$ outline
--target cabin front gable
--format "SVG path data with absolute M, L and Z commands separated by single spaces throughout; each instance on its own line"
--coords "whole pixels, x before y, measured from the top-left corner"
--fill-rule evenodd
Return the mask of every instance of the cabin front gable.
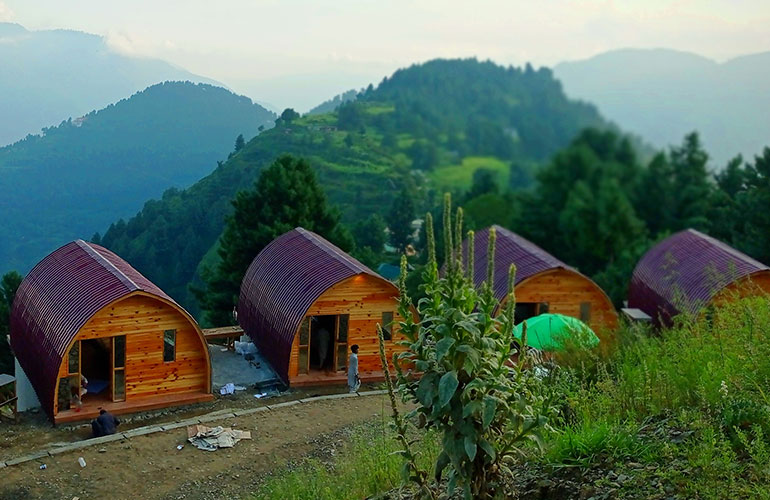
M 540 273 L 524 280 L 515 286 L 515 296 L 517 305 L 524 309 L 523 305 L 531 305 L 530 309 L 537 315 L 545 312 L 574 317 L 582 320 L 598 333 L 604 330 L 613 330 L 617 328 L 618 322 L 617 314 L 610 300 L 601 288 L 588 278 L 574 271 L 567 269 L 556 269 Z
M 404 350 L 395 344 L 404 337 L 398 333 L 398 322 L 402 320 L 398 313 L 398 289 L 391 283 L 381 278 L 365 274 L 358 274 L 333 285 L 314 301 L 305 314 L 305 318 L 336 316 L 344 316 L 343 324 L 347 331 L 346 340 L 336 344 L 335 361 L 340 361 L 344 351 L 344 361 L 336 364 L 338 378 L 346 375 L 347 358 L 350 354 L 349 347 L 355 344 L 359 345 L 359 371 L 363 377 L 364 373 L 377 374 L 382 373 L 376 326 L 392 318 L 392 333 L 391 340 L 386 340 L 386 357 L 391 360 L 393 352 Z M 305 346 L 310 347 L 312 343 L 312 328 L 309 336 L 302 332 L 302 323 L 296 333 L 293 340 L 289 365 L 289 382 L 294 383 L 311 375 L 312 370 L 305 368 L 301 371 L 299 366 L 310 362 L 304 353 Z M 307 356 L 312 357 L 312 353 L 309 348 Z M 339 328 L 339 318 L 335 324 Z
M 89 380 L 89 385 L 101 388 L 99 393 L 86 394 L 82 401 L 85 406 L 90 401 L 94 404 L 122 403 L 128 412 L 133 402 L 146 402 L 154 397 L 172 400 L 176 397 L 191 394 L 210 396 L 210 363 L 207 346 L 197 325 L 186 312 L 171 302 L 144 292 L 135 292 L 104 307 L 91 317 L 79 331 L 65 353 L 59 370 L 54 405 L 55 414 L 62 410 L 61 404 L 68 406 L 68 395 L 59 393 L 61 387 L 67 387 L 61 381 L 69 378 L 70 384 L 76 384 L 81 374 Z

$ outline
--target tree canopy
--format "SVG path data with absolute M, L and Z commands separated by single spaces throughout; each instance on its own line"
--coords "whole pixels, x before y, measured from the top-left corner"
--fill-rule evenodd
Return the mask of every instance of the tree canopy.
M 263 171 L 252 189 L 239 192 L 232 202 L 233 212 L 227 217 L 224 230 L 218 242 L 218 259 L 215 267 L 203 274 L 205 289 L 196 289 L 196 294 L 208 324 L 219 326 L 230 324 L 232 308 L 237 302 L 241 281 L 250 263 L 265 246 L 278 236 L 298 226 L 320 234 L 345 250 L 351 250 L 353 245 L 352 237 L 341 224 L 338 210 L 327 203 L 326 196 L 317 181 L 315 172 L 308 161 L 283 154 L 268 168 Z

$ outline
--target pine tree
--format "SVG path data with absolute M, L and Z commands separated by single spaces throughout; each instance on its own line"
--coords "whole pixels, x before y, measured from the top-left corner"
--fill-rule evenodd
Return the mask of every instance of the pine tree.
M 241 150 L 245 145 L 245 140 L 242 134 L 239 134 L 235 142 L 235 152 L 237 152 Z
M 679 230 L 687 228 L 693 228 L 701 230 L 708 230 L 709 226 L 708 213 L 710 199 L 714 189 L 707 169 L 708 155 L 703 149 L 698 134 L 694 132 L 685 137 L 682 146 L 672 149 L 670 153 L 670 159 L 673 170 L 674 211 L 671 226 L 671 230 Z
M 231 312 L 237 302 L 242 278 L 254 257 L 271 241 L 282 234 L 299 226 L 318 233 L 348 252 L 353 246 L 352 236 L 340 223 L 340 217 L 336 208 L 329 206 L 324 193 L 316 178 L 314 170 L 306 160 L 284 155 L 263 171 L 252 190 L 238 192 L 232 203 L 235 211 L 226 219 L 226 224 L 218 244 L 218 262 L 213 269 L 205 269 L 202 276 L 206 289 L 192 289 L 205 314 L 206 322 L 211 325 L 225 325 L 232 323 Z
M 401 251 L 411 242 L 413 229 L 411 224 L 415 216 L 415 205 L 411 193 L 404 187 L 396 198 L 395 197 L 387 216 L 387 221 L 390 232 L 390 240 L 392 245 Z

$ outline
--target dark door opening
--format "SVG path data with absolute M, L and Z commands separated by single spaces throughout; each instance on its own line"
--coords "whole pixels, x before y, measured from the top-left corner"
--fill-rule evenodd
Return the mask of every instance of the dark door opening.
M 548 313 L 549 310 L 548 303 L 537 303 L 517 302 L 515 306 L 514 321 L 517 325 L 523 321 L 542 314 Z
M 326 315 L 322 316 L 312 316 L 310 322 L 310 370 L 333 370 L 334 366 L 335 339 L 336 333 L 336 315 Z
M 112 377 L 111 354 L 112 356 L 112 338 L 100 338 L 96 339 L 81 340 L 80 344 L 81 354 L 81 373 L 88 381 L 86 387 L 87 393 L 84 395 L 83 402 L 99 400 L 103 399 L 107 401 L 111 400 L 110 387 L 110 381 Z

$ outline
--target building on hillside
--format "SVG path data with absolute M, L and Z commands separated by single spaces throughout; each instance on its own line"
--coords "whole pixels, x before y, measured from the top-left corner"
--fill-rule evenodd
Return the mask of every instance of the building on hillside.
M 393 352 L 401 347 L 394 345 L 398 337 L 398 288 L 317 234 L 299 227 L 276 238 L 254 258 L 242 281 L 238 309 L 238 319 L 246 334 L 250 336 L 284 382 L 292 386 L 332 384 L 344 384 L 351 345 L 359 345 L 359 371 L 362 381 L 382 380 L 383 376 L 379 355 L 376 326 L 379 322 L 385 329 L 387 357 L 390 361 Z
M 639 261 L 633 272 L 629 288 L 628 307 L 640 309 L 650 316 L 656 326 L 670 326 L 674 316 L 683 313 L 697 315 L 711 306 L 742 296 L 770 293 L 770 267 L 757 261 L 722 242 L 693 229 L 687 229 L 665 239 L 650 249 Z
M 18 289 L 11 312 L 10 330 L 11 346 L 25 381 L 32 386 L 43 409 L 55 423 L 87 419 L 98 415 L 100 407 L 117 414 L 211 400 L 211 374 L 208 350 L 200 329 L 194 319 L 172 299 L 118 256 L 98 245 L 78 240 L 63 246 L 40 261 L 25 278 Z
M 618 324 L 618 315 L 606 293 L 593 281 L 526 239 L 502 227 L 495 225 L 496 234 L 494 280 L 494 292 L 503 308 L 507 292 L 509 266 L 514 263 L 517 269 L 514 288 L 516 301 L 515 316 L 516 323 L 544 313 L 556 313 L 580 319 L 591 327 L 601 338 L 604 333 L 615 329 Z M 487 278 L 488 242 L 490 227 L 475 233 L 474 258 L 474 279 L 477 286 L 481 285 Z M 467 257 L 467 239 L 463 244 L 463 253 Z

